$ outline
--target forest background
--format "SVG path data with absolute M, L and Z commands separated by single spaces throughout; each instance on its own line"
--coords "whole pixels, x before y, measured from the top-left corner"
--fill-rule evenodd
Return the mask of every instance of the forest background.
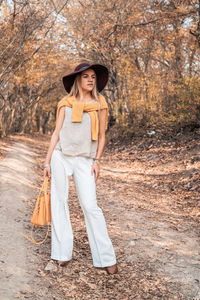
M 109 68 L 110 79 L 104 93 L 109 104 L 109 128 L 119 135 L 130 137 L 150 130 L 169 132 L 170 130 L 175 132 L 188 128 L 192 129 L 200 126 L 200 79 L 199 75 L 200 63 L 199 59 L 200 39 L 200 0 L 126 0 L 70 0 L 66 1 L 48 0 L 8 0 L 0 2 L 0 137 L 15 133 L 50 133 L 54 130 L 57 103 L 66 94 L 62 84 L 62 77 L 74 69 L 78 62 L 86 61 L 104 64 Z

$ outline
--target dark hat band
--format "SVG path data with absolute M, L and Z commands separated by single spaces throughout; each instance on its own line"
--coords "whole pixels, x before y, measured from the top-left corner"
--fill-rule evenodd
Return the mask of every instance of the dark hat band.
M 76 71 L 81 71 L 88 68 L 88 66 L 85 66 L 83 67 Z

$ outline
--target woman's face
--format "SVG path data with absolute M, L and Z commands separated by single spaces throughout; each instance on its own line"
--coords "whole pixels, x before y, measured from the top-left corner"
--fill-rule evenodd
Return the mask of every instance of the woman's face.
M 82 90 L 90 92 L 92 91 L 95 85 L 96 81 L 96 76 L 95 72 L 91 69 L 90 69 L 83 71 L 81 74 L 80 81 L 80 85 L 82 89 Z

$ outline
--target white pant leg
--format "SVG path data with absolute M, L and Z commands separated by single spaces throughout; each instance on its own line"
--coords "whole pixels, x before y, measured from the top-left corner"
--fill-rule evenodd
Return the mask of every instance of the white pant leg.
M 113 247 L 107 231 L 105 220 L 101 208 L 98 207 L 96 197 L 96 187 L 94 175 L 95 174 L 91 175 L 91 169 L 93 160 L 88 158 L 82 157 L 75 157 L 76 160 L 74 164 L 74 179 L 80 203 L 84 213 L 85 219 L 89 242 L 92 254 L 93 262 L 94 267 L 104 267 L 113 265 L 116 263 L 116 259 Z
M 51 162 L 51 214 L 52 218 L 51 225 L 51 258 L 56 260 L 65 261 L 72 259 L 73 241 L 73 234 L 70 220 L 68 204 L 68 178 L 72 173 L 72 167 L 70 159 L 66 159 L 62 152 L 58 150 L 54 150 L 52 155 Z

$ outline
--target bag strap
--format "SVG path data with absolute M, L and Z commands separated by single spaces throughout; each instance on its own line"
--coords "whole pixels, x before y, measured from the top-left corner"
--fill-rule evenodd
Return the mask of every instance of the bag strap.
M 44 193 L 48 193 L 48 186 L 50 190 L 50 185 L 48 177 L 46 176 L 44 179 L 44 181 L 42 187 L 44 191 Z
M 31 238 L 30 238 L 26 235 L 22 233 L 21 233 L 26 239 L 30 241 L 34 244 L 36 245 L 40 245 L 44 243 L 46 240 L 48 236 L 50 226 L 48 222 L 48 226 L 46 234 L 43 240 L 38 242 L 34 239 L 33 234 L 33 230 L 35 226 L 34 224 L 32 225 L 31 234 Z
M 46 175 L 45 177 L 41 187 L 39 191 L 38 198 L 41 194 L 43 190 L 44 193 L 46 193 L 48 189 L 48 178 Z

